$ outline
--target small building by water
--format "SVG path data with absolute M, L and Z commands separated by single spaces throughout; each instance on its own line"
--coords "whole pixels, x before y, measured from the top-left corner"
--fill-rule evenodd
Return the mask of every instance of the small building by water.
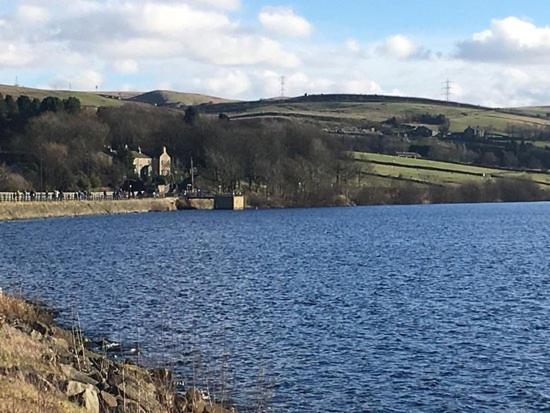
M 245 210 L 245 201 L 243 195 L 216 195 L 214 199 L 214 209 L 225 210 Z
M 242 195 L 224 194 L 214 195 L 205 195 L 193 193 L 194 194 L 188 194 L 180 198 L 177 203 L 178 209 L 183 210 L 231 210 L 240 211 L 245 209 L 245 197 Z

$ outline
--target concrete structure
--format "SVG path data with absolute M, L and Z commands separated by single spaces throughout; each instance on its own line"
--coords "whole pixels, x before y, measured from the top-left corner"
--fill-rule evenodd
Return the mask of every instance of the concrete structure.
M 143 178 L 151 175 L 152 169 L 153 159 L 149 156 L 142 153 L 141 148 L 138 148 L 138 151 L 133 151 L 131 152 L 133 159 L 134 172 L 135 172 L 137 176 Z
M 171 157 L 168 155 L 166 147 L 164 145 L 163 149 L 163 153 L 160 155 L 159 159 L 158 172 L 159 176 L 164 176 L 166 177 L 171 175 Z
M 214 201 L 214 209 L 231 210 L 245 210 L 245 201 L 243 195 L 216 195 Z
M 177 208 L 181 210 L 191 209 L 208 210 L 245 210 L 245 198 L 241 195 L 188 195 L 177 200 Z

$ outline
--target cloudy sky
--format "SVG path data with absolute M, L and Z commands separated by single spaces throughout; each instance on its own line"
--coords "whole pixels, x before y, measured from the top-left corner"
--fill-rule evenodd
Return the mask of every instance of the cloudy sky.
M 83 90 L 135 90 L 170 89 L 243 99 L 279 96 L 281 75 L 286 77 L 286 94 L 321 93 L 376 93 L 442 98 L 443 81 L 451 79 L 454 100 L 496 106 L 550 104 L 550 8 L 545 0 L 279 0 L 0 0 L 0 83 L 13 84 L 16 78 L 23 86 Z

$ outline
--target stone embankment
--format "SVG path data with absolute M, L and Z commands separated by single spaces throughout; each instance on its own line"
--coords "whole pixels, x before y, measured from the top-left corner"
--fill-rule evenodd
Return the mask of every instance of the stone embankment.
M 127 213 L 172 211 L 176 211 L 176 198 L 170 198 L 156 199 L 152 198 L 146 198 L 142 199 L 135 199 L 114 201 L 110 200 L 45 202 L 0 202 L 0 220 L 10 220 L 25 219 L 46 218 L 68 216 L 98 215 Z
M 5 295 L 0 292 L 0 412 L 4 413 L 69 413 L 73 412 L 110 413 L 230 413 L 236 411 L 209 400 L 199 389 L 191 388 L 184 394 L 176 393 L 171 371 L 165 369 L 151 370 L 138 366 L 128 361 L 122 362 L 111 359 L 106 351 L 92 351 L 87 345 L 87 341 L 79 331 L 62 329 L 54 323 L 51 313 L 36 305 Z

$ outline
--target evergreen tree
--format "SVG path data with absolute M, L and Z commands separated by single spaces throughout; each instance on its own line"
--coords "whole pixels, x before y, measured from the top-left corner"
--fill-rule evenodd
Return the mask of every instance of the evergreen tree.
M 40 112 L 40 107 L 41 103 L 39 99 L 35 98 L 34 98 L 31 103 L 31 110 L 34 116 L 38 115 Z
M 23 118 L 28 118 L 34 115 L 32 112 L 32 103 L 31 99 L 27 96 L 23 95 L 20 95 L 17 100 L 17 104 L 19 115 Z
M 67 99 L 63 100 L 64 108 L 68 113 L 75 114 L 80 112 L 81 108 L 81 103 L 79 99 L 75 97 L 70 97 Z
M 16 116 L 18 113 L 18 108 L 16 103 L 14 99 L 11 95 L 6 95 L 5 100 L 5 102 L 7 110 L 8 117 L 12 118 Z
M 190 124 L 190 125 L 194 124 L 196 120 L 198 117 L 198 113 L 197 109 L 193 106 L 189 106 L 185 111 L 184 119 L 185 123 Z
M 64 110 L 64 105 L 62 100 L 56 97 L 51 97 L 51 96 L 43 99 L 40 106 L 40 112 L 48 112 L 46 111 L 55 112 L 60 112 Z
M 0 118 L 5 118 L 7 114 L 7 107 L 6 103 L 2 94 L 0 94 Z

